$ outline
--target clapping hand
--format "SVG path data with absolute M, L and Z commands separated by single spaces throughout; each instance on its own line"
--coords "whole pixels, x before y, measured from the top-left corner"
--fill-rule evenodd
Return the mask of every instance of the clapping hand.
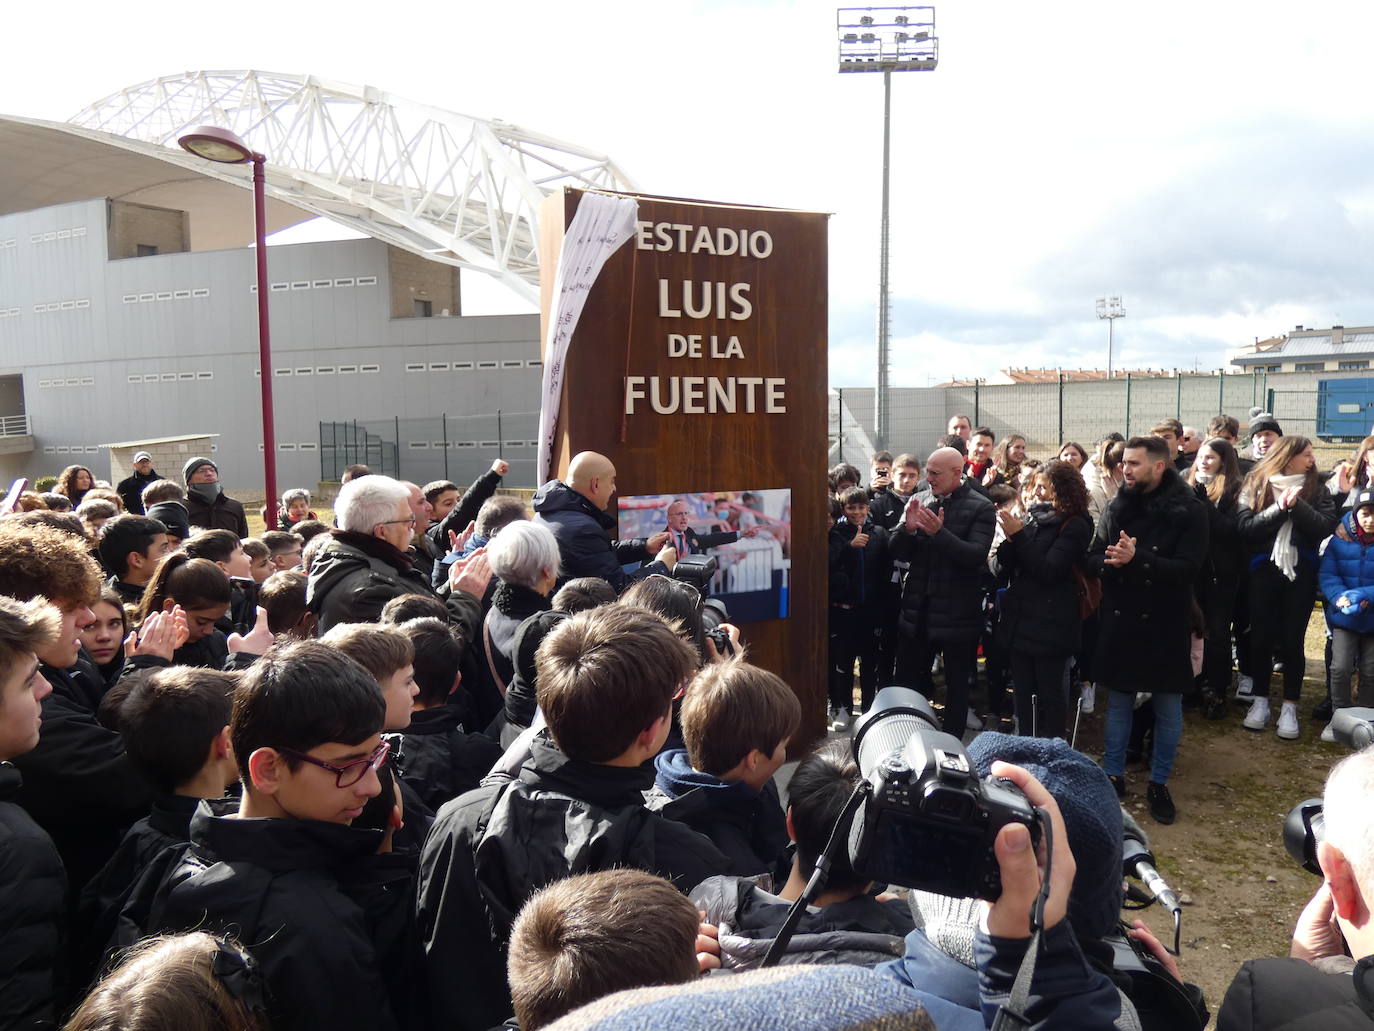
M 466 558 L 453 562 L 450 572 L 449 583 L 451 591 L 464 591 L 479 599 L 483 598 L 492 575 L 485 547 L 477 549 Z
M 1126 566 L 1133 558 L 1136 551 L 1137 540 L 1121 530 L 1118 542 L 1105 548 L 1105 563 L 1117 567 Z
M 936 536 L 944 526 L 944 510 L 936 511 L 923 505 L 918 504 L 916 508 L 915 519 L 916 528 L 923 532 L 928 536 Z
M 266 609 L 260 606 L 256 610 L 256 621 L 251 631 L 248 635 L 232 634 L 227 639 L 228 650 L 232 653 L 242 652 L 252 655 L 262 655 L 270 648 L 274 641 L 274 637 L 268 625 L 268 617 Z
M 996 513 L 996 517 L 1006 536 L 1010 537 L 1020 532 L 1024 527 L 1024 522 L 1008 509 L 999 508 Z
M 190 635 L 184 609 L 170 602 L 163 612 L 150 613 L 137 632 L 131 632 L 124 641 L 125 655 L 129 658 L 142 655 L 156 656 L 171 663 L 176 650 L 184 644 Z

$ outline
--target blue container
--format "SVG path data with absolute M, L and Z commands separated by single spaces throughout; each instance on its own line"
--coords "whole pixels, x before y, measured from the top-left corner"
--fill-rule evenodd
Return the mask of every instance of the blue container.
M 1319 380 L 1317 398 L 1317 438 L 1329 443 L 1359 443 L 1374 430 L 1374 378 Z

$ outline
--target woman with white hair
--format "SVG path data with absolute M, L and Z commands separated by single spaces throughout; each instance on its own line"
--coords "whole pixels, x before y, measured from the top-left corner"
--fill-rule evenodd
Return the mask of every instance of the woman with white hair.
M 514 673 L 513 645 L 517 629 L 528 617 L 552 607 L 549 598 L 558 579 L 560 564 L 558 543 L 552 531 L 542 522 L 519 520 L 502 527 L 486 548 L 494 576 L 499 578 L 485 622 L 481 647 L 487 668 L 497 689 L 504 695 Z

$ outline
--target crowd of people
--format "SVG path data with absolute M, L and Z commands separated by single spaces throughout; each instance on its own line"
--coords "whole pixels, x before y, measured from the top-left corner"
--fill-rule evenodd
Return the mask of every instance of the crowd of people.
M 193 457 L 175 479 L 159 476 L 146 454 L 113 490 L 80 466 L 63 470 L 55 491 L 6 497 L 0 529 L 0 1028 L 141 1029 L 790 1027 L 983 1028 L 996 1019 L 1039 1029 L 1203 1026 L 1200 999 L 1188 1024 L 1158 1022 L 1112 957 L 1126 940 L 1181 986 L 1180 970 L 1144 926 L 1121 924 L 1124 761 L 1146 692 L 1153 700 L 1151 810 L 1160 819 L 1186 693 L 1209 706 L 1229 689 L 1231 629 L 1252 626 L 1254 715 L 1265 695 L 1271 647 L 1302 682 L 1286 622 L 1310 612 L 1318 578 L 1347 623 L 1333 622 L 1332 704 L 1349 705 L 1350 670 L 1365 663 L 1363 548 L 1374 532 L 1374 499 L 1363 464 L 1337 473 L 1351 512 L 1319 561 L 1319 519 L 1333 522 L 1344 496 L 1315 477 L 1307 442 L 1251 429 L 1254 469 L 1242 483 L 1235 449 L 1211 432 L 1187 463 L 1175 454 L 1184 432 L 1063 449 L 1044 465 L 961 418 L 928 459 L 875 455 L 869 490 L 850 467 L 833 470 L 830 580 L 833 726 L 847 729 L 857 678 L 865 708 L 877 687 L 907 683 L 934 697 L 943 681 L 945 728 L 961 736 L 980 719 L 970 708 L 982 645 L 990 717 L 1006 721 L 967 746 L 977 776 L 1004 778 L 1044 815 L 1039 842 L 1018 822 L 996 835 L 999 897 L 984 902 L 877 884 L 830 842 L 862 777 L 844 734 L 789 757 L 804 716 L 794 688 L 748 660 L 748 643 L 729 622 L 708 636 L 701 590 L 671 574 L 697 534 L 673 500 L 652 537 L 615 539 L 613 460 L 584 451 L 527 503 L 498 489 L 509 468 L 500 458 L 466 490 L 445 480 L 419 486 L 350 466 L 326 523 L 303 488 L 282 495 L 277 529 L 250 538 L 246 508 L 225 493 L 215 461 Z M 1374 884 L 1370 807 L 1351 803 L 1374 777 L 1374 756 L 1360 753 L 1332 773 L 1322 854 L 1326 879 L 1294 937 L 1301 971 L 1247 964 L 1222 1009 L 1222 1026 L 1267 1026 L 1253 1016 L 1298 981 L 1332 1007 L 1365 1007 L 1363 951 Z M 1072 706 L 1093 698 L 1092 683 L 1108 689 L 1106 770 L 1062 739 Z M 783 801 L 776 775 L 796 759 Z

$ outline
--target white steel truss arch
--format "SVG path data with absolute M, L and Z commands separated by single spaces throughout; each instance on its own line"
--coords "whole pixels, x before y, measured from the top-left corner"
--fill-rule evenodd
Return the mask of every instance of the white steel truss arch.
M 69 120 L 77 126 L 169 148 L 167 159 L 222 181 L 250 185 L 242 169 L 198 160 L 180 150 L 176 138 L 194 125 L 213 124 L 230 129 L 266 156 L 268 195 L 427 258 L 494 276 L 531 302 L 538 302 L 538 206 L 546 195 L 565 186 L 633 192 L 636 185 L 605 155 L 497 120 L 482 120 L 399 98 L 379 90 L 300 75 L 236 70 L 191 72 L 155 79 L 122 89 L 94 103 Z

